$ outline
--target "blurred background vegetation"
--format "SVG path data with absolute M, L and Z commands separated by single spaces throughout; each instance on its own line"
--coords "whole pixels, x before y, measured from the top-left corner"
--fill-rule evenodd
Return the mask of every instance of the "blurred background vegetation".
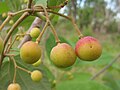
M 112 66 L 99 76 L 94 79 L 96 80 L 90 80 L 90 78 L 94 75 L 100 70 L 102 69 L 112 61 L 120 52 L 120 0 L 69 0 L 69 1 L 68 5 L 61 9 L 59 12 L 69 16 L 73 16 L 76 22 L 84 36 L 91 36 L 95 37 L 99 40 L 102 45 L 103 49 L 103 52 L 101 56 L 98 60 L 91 62 L 82 61 L 78 59 L 76 63 L 72 67 L 65 69 L 59 69 L 54 66 L 49 60 L 49 54 L 51 49 L 55 44 L 53 35 L 49 33 L 51 32 L 49 30 L 46 32 L 42 41 L 41 44 L 43 48 L 46 52 L 44 54 L 43 62 L 49 69 L 52 72 L 53 76 L 49 75 L 49 72 L 48 75 L 49 78 L 52 83 L 53 89 L 60 90 L 120 90 L 120 62 L 119 60 L 112 64 Z M 78 41 L 78 37 L 71 22 L 64 18 L 60 17 L 59 16 L 59 20 L 54 20 L 55 23 L 56 21 L 55 27 L 59 36 L 60 36 L 61 41 L 66 42 L 70 44 L 74 47 L 76 42 Z M 7 12 L 10 11 L 14 12 L 22 9 L 25 8 L 26 4 L 26 0 L 0 0 L 0 25 L 4 20 L 6 18 L 3 18 L 2 14 Z M 30 17 L 21 24 L 20 25 L 17 29 L 19 33 L 22 33 L 27 31 L 31 24 L 34 19 L 34 17 Z M 4 39 L 6 31 L 7 30 L 13 25 L 9 24 L 4 28 L 5 31 L 4 31 L 0 33 Z M 14 23 L 16 21 L 18 17 L 13 18 Z M 17 41 L 15 45 L 16 46 L 18 45 L 19 41 Z M 6 2 L 10 4 L 6 4 L 6 3 Z M 25 23 L 29 21 L 29 23 Z

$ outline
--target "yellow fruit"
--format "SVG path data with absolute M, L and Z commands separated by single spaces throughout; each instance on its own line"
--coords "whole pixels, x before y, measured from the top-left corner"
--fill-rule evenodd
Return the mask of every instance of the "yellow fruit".
M 21 88 L 19 84 L 17 83 L 13 83 L 9 85 L 7 89 L 8 90 L 21 90 Z
M 4 45 L 3 46 L 3 41 L 1 37 L 0 38 L 0 55 L 2 53 Z
M 52 49 L 50 55 L 51 60 L 53 63 L 54 64 L 58 67 L 63 68 L 65 68 L 71 66 L 75 63 L 77 57 L 76 56 L 74 49 L 69 45 L 65 43 L 61 43 L 59 44 Z
M 38 28 L 33 28 L 30 33 L 30 36 L 33 38 L 37 38 L 38 37 L 40 33 L 40 29 Z
M 32 64 L 36 62 L 40 59 L 41 55 L 41 50 L 40 46 L 36 43 L 32 41 L 29 41 L 24 44 L 23 45 L 20 50 L 20 56 L 23 61 L 29 64 Z
M 31 79 L 36 82 L 40 81 L 41 80 L 43 76 L 41 72 L 38 70 L 34 70 L 31 74 Z
M 2 17 L 5 18 L 7 17 L 7 13 L 3 12 L 5 13 L 2 13 Z
M 33 66 L 38 67 L 41 63 L 41 59 L 38 60 L 38 61 L 32 64 Z
M 11 25 L 15 22 L 12 20 L 10 20 L 9 23 Z

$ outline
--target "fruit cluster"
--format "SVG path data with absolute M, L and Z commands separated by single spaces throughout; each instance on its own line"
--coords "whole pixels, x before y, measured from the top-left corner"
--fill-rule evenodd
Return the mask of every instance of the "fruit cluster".
M 82 60 L 88 61 L 92 61 L 98 59 L 100 56 L 102 52 L 102 48 L 100 44 L 97 39 L 94 38 L 90 36 L 87 36 L 82 38 L 76 43 L 75 50 L 68 44 L 66 43 L 57 43 L 57 45 L 56 46 L 52 48 L 50 55 L 51 60 L 55 66 L 62 68 L 65 68 L 71 66 L 75 63 L 77 57 L 81 59 Z M 31 41 L 29 41 L 25 43 L 24 44 L 21 48 L 20 51 L 20 56 L 23 61 L 29 64 L 33 64 L 39 60 L 41 56 L 41 49 L 39 45 L 38 44 L 38 43 Z M 31 37 L 36 38 L 39 36 L 40 32 L 41 31 L 37 28 L 33 28 L 32 32 L 30 32 Z
M 46 21 L 45 19 L 46 22 L 41 32 L 38 27 L 36 27 L 32 28 L 31 33 L 30 31 L 29 35 L 32 38 L 36 39 L 36 42 L 32 41 L 28 41 L 24 43 L 20 49 L 20 56 L 21 60 L 25 63 L 30 64 L 37 67 L 38 66 L 40 65 L 42 61 L 41 60 L 42 51 L 40 45 L 39 46 L 40 40 L 47 27 L 50 26 L 56 40 L 57 45 L 53 47 L 50 53 L 50 57 L 51 61 L 56 67 L 61 68 L 66 68 L 71 66 L 76 62 L 77 56 L 80 60 L 87 61 L 93 61 L 97 59 L 101 56 L 102 50 L 102 48 L 98 40 L 93 37 L 89 36 L 85 36 L 84 38 L 80 31 L 72 17 L 65 16 L 56 12 L 54 13 L 53 11 L 53 14 L 58 14 L 56 15 L 62 16 L 71 21 L 75 29 L 78 33 L 79 38 L 80 38 L 76 44 L 75 49 L 72 48 L 72 46 L 66 43 L 61 43 L 55 30 L 54 27 L 51 22 L 49 17 L 50 17 L 48 13 L 47 8 L 45 8 L 42 6 L 36 6 L 30 9 L 32 11 L 28 12 L 27 11 L 23 14 L 23 17 L 19 18 L 14 25 L 14 21 L 10 18 L 16 14 L 14 13 L 10 15 L 11 14 L 9 14 L 5 22 L 0 26 L 0 30 L 2 30 L 2 29 L 7 22 L 9 21 L 9 24 L 14 26 L 8 31 L 8 33 L 4 41 L 4 43 L 1 37 L 0 40 L 0 56 L 1 60 L 0 64 L 2 64 L 3 59 L 8 55 L 9 59 L 12 61 L 13 61 L 15 69 L 13 82 L 8 86 L 7 90 L 21 90 L 21 88 L 19 84 L 15 82 L 16 76 L 16 68 L 20 69 L 30 74 L 31 78 L 31 80 L 37 82 L 41 80 L 42 80 L 43 75 L 41 71 L 37 70 L 32 71 L 32 72 L 25 69 L 17 65 L 16 61 L 14 59 L 14 55 L 9 55 L 10 50 L 15 40 L 11 41 L 10 45 L 8 45 L 8 41 L 10 40 L 10 36 L 12 36 L 12 33 L 20 22 L 28 16 L 28 13 L 31 14 L 31 12 L 36 15 L 35 13 L 42 9 L 41 13 L 42 12 L 44 11 L 45 15 L 39 15 L 36 17 L 40 16 L 43 18 L 45 17 Z M 68 1 L 69 0 L 65 0 L 64 4 L 60 4 L 63 6 L 59 6 L 60 8 L 64 6 Z M 73 77 L 69 72 L 70 79 L 73 78 Z M 2 16 L 3 17 L 5 18 L 6 16 L 5 12 Z M 17 40 L 18 38 L 19 37 L 14 38 Z M 53 82 L 56 83 L 56 81 Z

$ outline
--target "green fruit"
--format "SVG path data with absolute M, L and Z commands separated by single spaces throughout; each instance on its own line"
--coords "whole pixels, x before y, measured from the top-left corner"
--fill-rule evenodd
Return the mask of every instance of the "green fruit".
M 31 74 L 31 79 L 36 82 L 40 81 L 41 80 L 43 76 L 41 72 L 38 70 L 34 70 Z
M 75 51 L 78 57 L 82 60 L 88 61 L 92 61 L 98 59 L 100 57 L 102 52 L 102 48 L 100 44 L 97 39 L 94 38 L 90 36 L 86 36 L 88 37 L 84 37 L 79 40 L 76 44 Z
M 30 36 L 33 38 L 37 38 L 38 37 L 40 33 L 40 29 L 38 28 L 33 28 L 30 33 Z
M 2 38 L 0 36 L 0 55 L 2 52 L 4 47 Z
M 15 21 L 11 20 L 9 22 L 10 25 L 14 24 L 14 22 Z
M 52 49 L 50 55 L 51 60 L 53 63 L 54 64 L 58 67 L 63 68 L 65 68 L 71 66 L 75 63 L 76 59 L 76 55 L 74 49 L 69 45 L 65 43 L 60 43 Z
M 8 90 L 21 90 L 21 88 L 19 84 L 17 83 L 13 83 L 9 85 L 7 89 Z
M 32 64 L 33 66 L 38 67 L 41 63 L 41 59 L 38 60 L 38 61 Z
M 29 64 L 32 64 L 36 62 L 40 59 L 41 55 L 41 50 L 40 46 L 36 43 L 32 41 L 29 41 L 24 44 L 23 45 L 20 50 L 20 56 L 23 61 Z

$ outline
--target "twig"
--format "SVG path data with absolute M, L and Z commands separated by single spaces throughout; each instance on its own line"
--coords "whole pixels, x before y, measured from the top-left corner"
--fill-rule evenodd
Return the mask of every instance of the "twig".
M 19 66 L 16 66 L 16 68 L 17 68 L 30 74 L 32 72 Z
M 28 4 L 27 8 L 31 8 L 32 2 L 34 0 L 28 0 Z
M 47 28 L 47 27 L 49 24 L 49 22 L 46 22 L 42 30 L 42 31 L 36 40 L 36 43 L 40 43 L 42 37 L 44 33 Z
M 12 60 L 14 65 L 14 72 L 13 83 L 17 82 L 16 81 L 16 69 L 17 65 L 13 56 L 9 56 L 10 60 Z
M 111 66 L 112 66 L 112 64 L 116 62 L 120 57 L 120 54 L 114 58 L 110 63 L 97 73 L 93 76 L 92 76 L 90 80 L 93 80 L 105 71 Z
M 4 53 L 5 47 L 8 41 L 10 36 L 11 36 L 12 33 L 19 24 L 28 16 L 29 16 L 29 13 L 27 12 L 25 12 L 16 22 L 11 28 L 8 33 L 6 37 L 5 36 L 4 45 L 3 52 L 2 52 L 0 60 L 0 67 L 1 65 L 4 57 Z
M 8 16 L 5 20 L 0 26 L 0 32 L 2 30 L 7 22 L 9 22 L 9 20 L 10 20 L 12 16 L 10 15 L 8 15 Z

